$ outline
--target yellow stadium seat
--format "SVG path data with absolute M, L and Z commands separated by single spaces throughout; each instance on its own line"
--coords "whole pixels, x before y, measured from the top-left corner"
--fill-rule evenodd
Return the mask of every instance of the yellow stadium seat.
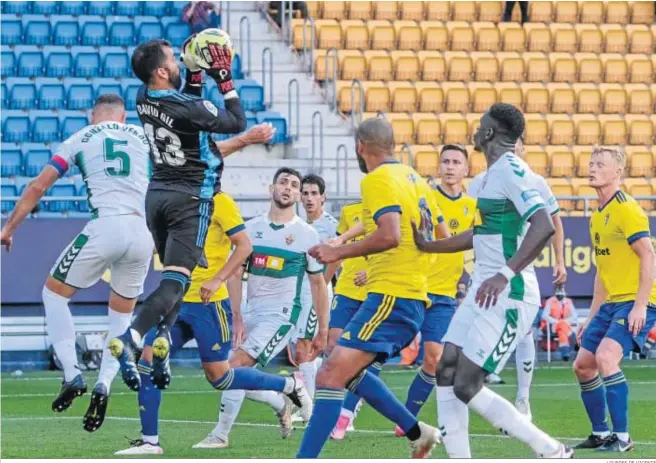
M 487 162 L 483 153 L 478 152 L 474 150 L 469 157 L 469 175 L 475 176 L 487 170 Z
M 524 29 L 518 28 L 509 28 L 502 32 L 503 51 L 512 52 L 521 52 L 525 50 L 526 46 L 526 34 Z
M 549 127 L 550 136 L 549 143 L 553 145 L 570 145 L 574 143 L 575 133 L 575 128 L 574 123 L 568 115 L 556 114 L 548 114 L 546 117 Z
M 630 18 L 628 2 L 618 1 L 609 1 L 606 6 L 606 24 L 619 24 L 624 25 L 628 23 Z
M 372 8 L 372 2 L 368 1 L 348 1 L 347 4 L 349 19 L 360 19 L 365 20 L 369 19 L 373 17 Z
M 497 101 L 506 103 L 511 104 L 519 108 L 523 108 L 523 95 L 522 91 L 516 83 L 495 83 L 495 88 L 497 91 Z
M 654 173 L 654 158 L 651 152 L 650 152 L 644 147 L 629 147 L 626 148 L 629 161 L 629 175 L 632 177 L 651 177 Z
M 633 145 L 651 145 L 654 141 L 654 127 L 651 120 L 646 115 L 626 115 L 625 120 L 628 130 L 628 144 Z
M 631 186 L 629 190 L 629 194 L 634 198 L 639 197 L 647 197 L 654 196 L 654 187 L 650 184 L 637 184 Z M 637 199 L 638 204 L 647 212 L 650 212 L 654 210 L 654 201 L 649 199 Z
M 509 57 L 504 59 L 501 64 L 501 80 L 507 82 L 511 81 L 515 82 L 524 80 L 525 72 L 525 68 L 523 59 L 516 57 Z
M 609 114 L 625 114 L 627 107 L 627 94 L 620 84 L 602 84 L 598 87 L 602 94 L 603 102 L 603 112 Z
M 464 52 L 448 52 L 444 54 L 447 61 L 448 71 L 448 81 L 462 81 L 467 82 L 471 80 L 473 72 L 473 66 L 471 58 Z
M 395 144 L 402 144 L 406 143 L 411 144 L 415 141 L 414 121 L 408 116 L 404 114 L 395 114 L 391 113 L 387 115 L 387 117 L 391 124 L 394 132 L 394 138 Z
M 557 29 L 553 35 L 553 52 L 560 52 L 573 53 L 578 51 L 578 37 L 576 31 L 573 29 L 566 29 Z
M 549 162 L 548 155 L 541 147 L 537 146 L 538 147 L 526 147 L 524 156 L 523 157 L 532 170 L 537 174 L 543 176 L 547 176 L 548 172 Z
M 401 53 L 408 53 L 406 52 L 392 52 L 391 54 L 395 71 L 395 80 L 412 80 L 414 81 L 419 80 L 420 70 L 420 61 L 416 54 L 412 53 L 408 55 L 401 55 Z
M 447 28 L 439 23 L 424 27 L 424 50 L 430 50 L 441 51 L 448 50 L 449 37 Z
M 382 20 L 390 20 L 392 21 L 398 19 L 398 5 L 396 1 L 383 2 L 377 1 L 374 4 L 374 15 L 375 19 Z
M 524 141 L 527 144 L 544 145 L 548 144 L 548 140 L 549 130 L 547 121 L 539 114 L 525 114 L 526 123 Z
M 541 22 L 548 23 L 552 22 L 553 18 L 553 7 L 554 3 L 547 1 L 531 1 L 529 4 L 529 14 L 531 22 Z
M 474 81 L 483 81 L 494 82 L 498 80 L 499 74 L 499 65 L 496 57 L 491 54 L 488 56 L 482 56 L 475 58 Z
M 576 102 L 576 93 L 568 84 L 562 84 L 552 83 L 547 85 L 550 94 L 551 110 L 554 113 L 571 113 L 575 112 Z
M 358 110 L 359 110 L 361 98 L 361 93 L 356 89 L 354 93 L 354 102 L 351 101 L 351 93 L 352 81 L 341 80 L 336 82 L 336 91 L 339 110 L 343 113 L 351 113 L 353 105 Z M 366 86 L 370 83 L 366 82 L 362 82 L 362 92 L 364 92 Z
M 602 80 L 602 63 L 597 56 L 589 53 L 579 53 L 574 55 L 578 64 L 578 70 L 579 74 L 578 81 L 582 83 L 600 83 Z
M 577 67 L 576 62 L 573 58 L 565 56 L 560 56 L 557 58 L 551 54 L 550 59 L 552 62 L 552 78 L 554 82 L 576 82 L 577 74 Z
M 550 173 L 551 177 L 574 177 L 574 156 L 570 149 L 566 146 L 550 146 L 546 148 L 549 154 L 550 164 Z
M 599 29 L 590 25 L 582 25 L 576 28 L 579 33 L 578 41 L 579 45 L 579 51 L 586 53 L 599 53 L 602 51 L 603 41 L 603 35 Z
M 620 55 L 601 55 L 602 61 L 604 64 L 604 80 L 608 83 L 626 83 L 628 75 L 628 65 L 626 59 Z
M 324 24 L 320 26 L 317 24 L 318 32 L 317 33 L 318 47 L 323 49 L 334 48 L 340 49 L 342 45 L 341 29 L 339 25 L 335 24 Z
M 427 56 L 423 59 L 422 68 L 422 80 L 427 81 L 444 81 L 446 78 L 446 61 L 444 57 L 439 55 L 434 55 L 432 56 Z M 422 60 L 421 51 L 419 55 L 420 61 Z
M 583 23 L 599 24 L 603 24 L 604 18 L 604 3 L 600 1 L 581 1 L 579 5 L 580 13 L 580 22 Z
M 342 19 L 346 17 L 345 12 L 345 6 L 346 2 L 342 1 L 331 1 L 327 2 L 323 2 L 322 9 L 323 13 L 322 14 L 322 19 Z
M 572 116 L 575 123 L 577 138 L 577 144 L 584 145 L 592 145 L 599 144 L 601 140 L 601 125 L 595 116 L 586 114 L 576 114 Z
M 535 52 L 551 52 L 552 42 L 551 31 L 546 28 L 535 28 L 530 31 L 528 35 L 528 51 Z
M 594 84 L 574 84 L 573 87 L 577 96 L 577 113 L 587 113 L 596 114 L 601 111 L 601 94 Z
M 654 20 L 654 2 L 631 2 L 631 23 L 636 24 L 653 24 Z
M 626 53 L 628 49 L 628 37 L 626 31 L 623 29 L 607 29 L 603 24 L 600 28 L 604 34 L 605 44 L 604 49 L 606 53 Z
M 303 50 L 303 30 L 305 26 L 306 32 L 306 49 L 311 49 L 313 45 L 312 46 L 311 39 L 311 32 L 312 28 L 310 23 L 307 23 L 304 27 L 303 20 L 292 19 L 292 25 L 291 23 L 292 33 L 292 41 L 294 49 L 299 50 Z
M 503 2 L 497 1 L 486 1 L 479 5 L 479 21 L 490 21 L 496 23 L 500 21 L 502 15 L 503 9 Z
M 627 26 L 627 32 L 629 35 L 629 49 L 630 53 L 639 54 L 649 54 L 653 53 L 654 39 L 653 35 L 646 26 Z
M 391 24 L 389 25 L 379 25 L 374 27 L 372 32 L 370 29 L 371 44 L 371 48 L 375 50 L 391 50 L 396 49 L 396 36 L 394 28 Z
M 308 9 L 308 13 L 309 17 L 317 19 L 321 18 L 321 9 L 323 2 L 317 1 L 307 1 L 306 4 Z
M 576 195 L 586 197 L 586 199 L 578 200 L 576 206 L 578 210 L 582 211 L 586 210 L 586 203 L 587 205 L 587 210 L 592 211 L 598 207 L 598 202 L 596 190 L 590 186 L 585 184 L 580 184 L 576 190 Z
M 422 49 L 422 31 L 420 27 L 415 25 L 416 26 L 404 26 L 399 29 L 397 34 L 398 44 L 398 50 L 418 50 Z
M 440 120 L 436 118 L 434 114 L 428 114 L 416 113 L 412 115 L 415 122 L 416 136 L 417 143 L 422 144 L 437 144 L 441 143 L 441 135 L 442 131 L 441 129 L 442 125 Z
M 444 137 L 444 144 L 463 144 L 467 143 L 469 130 L 467 122 L 461 114 L 447 113 L 440 113 L 439 118 L 442 122 L 442 126 Z
M 361 24 L 354 23 L 345 28 L 344 24 L 345 20 L 342 25 L 345 45 L 345 48 L 350 49 L 369 49 L 370 44 L 369 31 L 362 21 L 357 21 Z
M 480 120 L 483 114 L 470 113 L 465 116 L 468 126 L 469 131 L 467 141 L 471 141 L 475 132 L 477 131 L 480 125 Z
M 578 22 L 578 3 L 575 1 L 559 1 L 554 3 L 555 9 L 554 21 L 560 23 L 574 23 Z
M 624 86 L 628 94 L 629 107 L 628 108 L 628 113 L 633 114 L 651 114 L 653 110 L 652 94 L 647 86 L 642 84 L 633 85 L 629 84 Z
M 527 62 L 527 69 L 526 80 L 530 82 L 545 82 L 550 80 L 551 72 L 549 59 L 545 56 L 527 58 L 528 53 L 524 53 L 524 58 Z
M 629 68 L 629 82 L 634 83 L 650 83 L 654 81 L 654 67 L 652 61 L 644 55 L 625 55 Z
M 392 58 L 385 51 L 379 51 L 369 50 L 364 53 L 365 58 L 367 59 L 369 72 L 369 79 L 374 80 L 381 80 L 388 81 L 393 79 L 393 65 Z
M 436 85 L 431 82 L 432 86 L 422 88 L 418 83 L 417 88 L 419 95 L 419 112 L 431 112 L 438 113 L 443 111 L 445 98 L 443 89 L 436 86 Z
M 448 21 L 450 18 L 450 3 L 445 1 L 440 1 L 436 2 L 432 1 L 426 1 L 425 4 L 425 9 L 426 19 L 429 21 Z
M 434 149 L 432 150 L 418 150 L 414 152 L 415 168 L 420 175 L 425 176 L 437 177 L 439 174 L 439 152 Z
M 486 27 L 479 30 L 477 34 L 477 51 L 489 51 L 494 52 L 499 50 L 500 46 L 501 38 L 499 30 L 497 27 Z
M 405 20 L 409 20 L 420 21 L 424 19 L 424 2 L 420 1 L 400 1 L 400 14 L 401 18 Z
M 477 20 L 477 2 L 471 1 L 456 1 L 452 3 L 452 8 L 453 20 L 458 21 L 466 21 L 471 22 Z
M 543 84 L 535 83 L 522 83 L 521 86 L 523 93 L 524 111 L 528 113 L 545 113 L 549 111 L 549 93 Z M 532 143 L 527 141 L 528 144 Z
M 417 109 L 418 97 L 416 88 L 412 85 L 408 85 L 406 86 L 399 86 L 395 88 L 389 88 L 392 92 L 392 112 L 415 112 Z M 389 86 L 392 87 L 391 83 Z
M 372 112 L 382 111 L 387 112 L 390 108 L 390 91 L 386 86 L 382 85 L 378 86 L 370 86 L 365 93 L 365 111 Z
M 589 166 L 592 150 L 592 146 L 575 146 L 572 150 L 575 157 L 577 166 L 576 173 L 578 177 L 588 177 L 589 173 Z
M 341 80 L 350 80 L 354 79 L 363 80 L 367 80 L 367 63 L 365 58 L 357 51 L 353 51 L 359 54 L 346 55 L 342 55 L 343 51 L 340 51 L 340 60 Z
M 473 29 L 470 27 L 456 27 L 451 32 L 451 44 L 450 51 L 470 51 L 474 49 L 475 38 Z
M 627 128 L 626 123 L 620 116 L 614 115 L 600 115 L 599 120 L 602 125 L 602 144 L 611 145 L 626 144 L 627 134 Z
M 490 83 L 479 83 L 475 84 L 471 83 L 469 87 L 472 93 L 472 111 L 478 113 L 484 112 L 497 101 L 497 93 Z
M 469 90 L 460 82 L 452 82 L 448 83 L 443 83 L 442 87 L 445 93 L 445 111 L 454 113 L 457 112 L 468 112 L 470 105 L 470 97 Z
M 551 190 L 554 195 L 558 200 L 559 205 L 562 211 L 567 212 L 574 210 L 574 202 L 571 200 L 560 199 L 561 197 L 565 197 L 574 196 L 574 191 L 572 185 L 565 180 L 560 178 L 549 178 L 547 180 Z

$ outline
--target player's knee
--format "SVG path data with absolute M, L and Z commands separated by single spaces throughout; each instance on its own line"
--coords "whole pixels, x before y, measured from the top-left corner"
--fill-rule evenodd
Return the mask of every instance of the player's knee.
M 213 385 L 227 373 L 231 369 L 227 361 L 223 362 L 213 362 L 203 363 L 203 367 L 206 379 L 209 383 Z
M 576 377 L 580 380 L 588 380 L 596 374 L 596 364 L 583 356 L 579 354 L 573 363 L 573 370 Z M 594 360 L 594 357 L 591 358 Z
M 295 359 L 298 364 L 310 361 L 311 341 L 306 339 L 300 339 L 296 341 L 295 352 Z
M 344 383 L 340 379 L 338 373 L 338 369 L 334 361 L 331 361 L 328 357 L 322 364 L 317 373 L 316 380 L 316 387 L 328 387 L 337 388 L 344 387 Z

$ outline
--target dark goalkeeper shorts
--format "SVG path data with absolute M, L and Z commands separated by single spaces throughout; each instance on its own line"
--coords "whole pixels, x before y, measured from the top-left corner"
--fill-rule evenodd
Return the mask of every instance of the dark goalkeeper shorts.
M 151 232 L 160 260 L 164 267 L 175 266 L 187 268 L 191 272 L 200 263 L 214 205 L 212 199 L 201 199 L 186 193 L 170 190 L 154 189 L 148 191 L 146 197 L 146 213 L 147 225 Z

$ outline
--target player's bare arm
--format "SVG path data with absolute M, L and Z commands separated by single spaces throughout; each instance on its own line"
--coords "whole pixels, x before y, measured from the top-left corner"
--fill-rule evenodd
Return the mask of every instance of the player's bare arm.
M 507 267 L 515 274 L 520 272 L 536 259 L 555 231 L 552 220 L 545 208 L 539 208 L 528 220 L 530 225 L 524 238 L 517 252 L 507 263 Z M 500 271 L 499 273 L 483 282 L 479 288 L 476 295 L 476 300 L 480 306 L 487 308 L 496 305 L 498 297 L 507 285 L 510 279 Z
M 629 315 L 629 328 L 635 336 L 640 333 L 645 324 L 647 307 L 651 291 L 654 284 L 654 264 L 655 260 L 654 251 L 650 237 L 646 236 L 635 241 L 631 245 L 632 249 L 640 259 L 640 275 L 638 289 L 633 308 Z
M 398 247 L 401 241 L 400 222 L 401 218 L 401 214 L 396 212 L 389 212 L 379 217 L 377 223 L 377 227 L 375 231 L 362 240 L 336 247 L 326 244 L 319 244 L 310 249 L 309 253 L 321 263 L 326 264 L 353 257 L 361 257 L 381 252 Z
M 230 240 L 233 246 L 233 250 L 226 263 L 212 279 L 201 286 L 200 291 L 200 295 L 203 302 L 207 304 L 214 293 L 237 271 L 252 252 L 253 247 L 247 232 L 244 229 L 230 236 Z
M 553 271 L 554 283 L 558 284 L 566 282 L 567 278 L 567 272 L 564 260 L 564 239 L 565 239 L 563 223 L 559 213 L 557 213 L 551 216 L 555 230 L 552 242 L 555 254 L 556 262 Z
M 249 145 L 266 143 L 270 141 L 274 135 L 276 130 L 270 123 L 263 123 L 254 126 L 246 132 L 237 136 L 221 141 L 215 142 L 221 154 L 224 159 Z
M 365 228 L 363 222 L 359 222 L 339 236 L 333 239 L 328 241 L 329 244 L 336 245 L 343 245 L 351 240 L 356 238 L 365 234 Z
M 473 228 L 451 237 L 448 229 L 446 230 L 447 238 L 431 241 L 427 241 L 424 236 L 422 228 L 418 228 L 414 222 L 412 224 L 414 241 L 419 250 L 428 253 L 455 253 L 465 251 L 473 248 Z M 439 233 L 444 233 L 443 231 Z
M 58 171 L 47 165 L 38 176 L 28 184 L 14 208 L 1 233 L 1 243 L 6 246 L 8 252 L 11 247 L 13 234 L 18 227 L 30 213 L 45 194 L 47 190 L 49 190 L 59 177 Z
M 327 265 L 324 274 L 324 279 L 327 285 L 330 283 L 337 270 L 341 265 L 341 261 L 337 261 Z
M 318 325 L 318 332 L 312 342 L 313 350 L 313 358 L 322 353 L 326 346 L 328 334 L 329 308 L 329 304 L 327 286 L 322 273 L 316 274 L 309 274 L 308 278 L 312 295 L 313 304 L 317 315 Z
M 244 272 L 244 268 L 243 266 L 230 276 L 226 282 L 233 316 L 232 333 L 232 345 L 233 349 L 239 348 L 246 338 L 246 332 L 241 312 L 242 294 L 242 279 Z

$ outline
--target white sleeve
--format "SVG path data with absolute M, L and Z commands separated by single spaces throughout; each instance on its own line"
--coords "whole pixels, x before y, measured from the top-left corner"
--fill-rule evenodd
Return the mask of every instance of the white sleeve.
M 478 195 L 480 187 L 480 181 L 482 177 L 479 175 L 475 177 L 469 182 L 466 194 L 471 197 L 475 199 L 477 199 L 479 195 Z
M 56 152 L 47 164 L 56 170 L 61 177 L 74 165 L 76 164 L 76 154 L 80 151 L 77 147 L 77 143 L 81 132 L 77 132 L 59 145 Z
M 543 200 L 550 215 L 555 215 L 560 212 L 560 208 L 558 203 L 556 199 L 548 185 L 546 180 L 541 176 L 536 175 L 537 179 L 538 179 L 537 183 L 538 189 Z
M 545 204 L 539 191 L 536 189 L 534 179 L 529 170 L 519 164 L 512 165 L 510 161 L 506 161 L 505 168 L 500 174 L 504 177 L 503 183 L 506 196 L 513 204 L 524 222 L 532 216 L 534 212 L 540 209 L 545 208 Z
M 321 264 L 314 258 L 309 255 L 309 253 L 306 253 L 307 261 L 306 271 L 310 274 L 315 274 L 324 272 L 325 266 Z M 307 250 L 320 243 L 320 239 L 318 233 L 312 228 L 308 226 L 308 243 Z

